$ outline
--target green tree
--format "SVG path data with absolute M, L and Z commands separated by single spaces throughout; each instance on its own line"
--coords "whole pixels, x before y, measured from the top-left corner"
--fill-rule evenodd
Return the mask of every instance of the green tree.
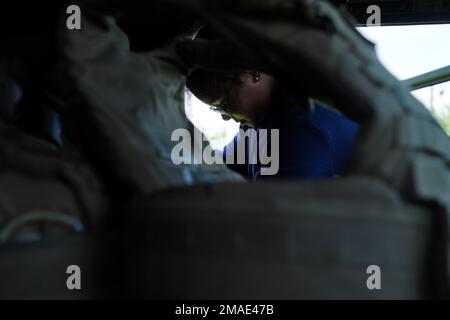
M 450 106 L 449 106 L 444 114 L 440 114 L 434 113 L 433 114 L 439 123 L 447 133 L 449 136 L 450 134 Z

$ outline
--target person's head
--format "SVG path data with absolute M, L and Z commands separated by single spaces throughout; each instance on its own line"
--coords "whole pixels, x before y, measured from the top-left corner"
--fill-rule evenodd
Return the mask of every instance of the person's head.
M 232 118 L 244 125 L 255 127 L 259 125 L 269 110 L 274 94 L 276 82 L 273 77 L 265 73 L 251 70 L 244 70 L 232 72 L 215 72 L 211 71 L 197 70 L 190 75 L 187 80 L 187 87 L 196 97 L 205 103 L 212 106 L 213 109 L 222 113 L 222 117 L 226 120 Z

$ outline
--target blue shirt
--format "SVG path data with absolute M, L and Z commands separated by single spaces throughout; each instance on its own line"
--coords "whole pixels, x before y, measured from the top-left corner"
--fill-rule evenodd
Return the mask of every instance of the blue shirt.
M 252 180 L 272 178 L 295 179 L 319 179 L 333 177 L 340 174 L 351 151 L 359 129 L 357 124 L 344 116 L 333 111 L 316 104 L 314 109 L 310 112 L 294 109 L 283 112 L 283 114 L 271 119 L 267 124 L 257 129 L 279 129 L 279 171 L 275 176 L 261 175 L 261 163 L 251 164 L 247 161 L 245 165 L 231 164 L 227 166 Z M 225 158 L 231 144 L 224 148 L 224 156 Z M 240 137 L 238 133 L 231 143 L 236 143 Z M 270 139 L 267 146 L 270 151 Z

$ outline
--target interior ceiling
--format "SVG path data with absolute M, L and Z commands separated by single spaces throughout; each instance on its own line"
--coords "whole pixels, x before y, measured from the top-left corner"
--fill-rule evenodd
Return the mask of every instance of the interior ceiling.
M 56 23 L 66 1 L 62 2 L 58 5 L 42 2 L 31 2 L 27 0 L 15 0 L 8 3 L 7 9 L 0 11 L 0 36 L 3 40 L 4 45 L 0 47 L 0 53 L 4 51 L 23 52 L 28 51 L 21 47 L 44 47 L 43 41 L 53 35 Z M 136 1 L 136 5 L 130 0 L 126 7 L 136 10 L 131 14 L 126 15 L 119 21 L 119 25 L 127 32 L 133 49 L 138 51 L 151 49 L 160 46 L 176 35 L 190 27 L 195 18 L 183 10 L 173 8 L 169 4 L 179 4 L 177 0 L 165 2 L 161 0 L 149 0 L 146 4 L 145 9 L 138 5 L 141 1 Z M 355 18 L 358 26 L 365 25 L 369 16 L 366 9 L 371 5 L 378 5 L 381 10 L 381 24 L 386 25 L 450 23 L 450 0 L 330 0 L 331 2 L 344 6 Z M 101 3 L 105 2 L 105 6 L 109 8 L 106 3 L 118 2 L 110 0 L 85 0 L 86 2 Z M 24 6 L 28 10 L 23 10 Z

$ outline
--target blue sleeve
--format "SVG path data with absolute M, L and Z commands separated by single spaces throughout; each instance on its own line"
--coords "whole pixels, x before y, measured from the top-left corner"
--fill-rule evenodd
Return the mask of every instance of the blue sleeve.
M 239 138 L 239 133 L 235 135 L 235 136 L 231 142 L 223 148 L 223 160 L 227 167 L 243 176 L 248 179 L 250 178 L 248 168 L 248 164 L 237 164 L 237 158 L 236 151 L 234 155 L 233 163 L 226 163 L 227 155 L 227 149 L 228 149 L 234 145 L 234 150 L 236 150 L 236 145 Z
M 353 144 L 357 136 L 359 128 L 357 124 L 344 116 L 330 110 L 318 106 L 314 111 L 306 115 L 299 115 L 283 125 L 280 129 L 279 154 L 279 170 L 276 176 L 260 176 L 260 169 L 254 174 L 253 178 L 268 178 L 273 177 L 287 179 L 315 179 L 330 178 L 340 174 L 351 152 Z
M 279 168 L 278 173 L 274 176 L 267 176 L 261 175 L 259 170 L 255 174 L 254 179 L 269 179 L 274 178 L 281 179 L 317 179 L 331 177 L 335 175 L 335 169 L 333 161 L 333 153 L 328 141 L 317 128 L 307 121 L 301 121 L 297 126 L 280 129 L 279 153 Z

